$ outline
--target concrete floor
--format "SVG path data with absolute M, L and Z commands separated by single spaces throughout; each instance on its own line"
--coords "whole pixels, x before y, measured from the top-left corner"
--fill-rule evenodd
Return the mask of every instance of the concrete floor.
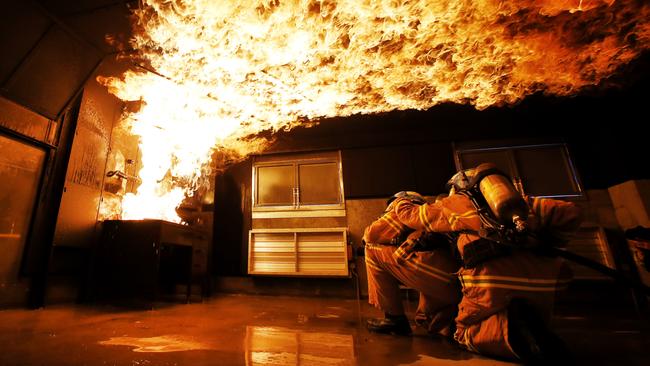
M 0 365 L 310 365 L 513 365 L 507 362 L 494 360 L 463 351 L 446 342 L 428 337 L 422 330 L 416 329 L 413 337 L 399 337 L 367 333 L 363 325 L 366 318 L 379 315 L 378 311 L 354 300 L 242 295 L 220 295 L 198 304 L 181 304 L 159 303 L 151 310 L 134 310 L 105 305 L 67 305 L 51 306 L 38 310 L 0 310 Z M 647 324 L 627 313 L 617 317 L 602 315 L 565 315 L 555 319 L 557 331 L 567 342 L 582 365 L 650 365 L 650 339 Z M 412 302 L 408 311 L 415 310 Z

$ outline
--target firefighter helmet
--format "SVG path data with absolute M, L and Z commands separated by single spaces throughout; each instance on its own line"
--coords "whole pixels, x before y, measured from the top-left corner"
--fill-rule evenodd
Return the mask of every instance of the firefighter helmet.
M 507 177 L 507 175 L 497 168 L 495 164 L 491 163 L 483 163 L 473 168 L 461 170 L 454 174 L 447 183 L 447 188 L 457 192 L 474 188 L 485 176 L 496 174 Z
M 447 184 L 447 188 L 450 189 L 450 195 L 456 192 L 469 189 L 471 187 L 474 180 L 473 179 L 476 173 L 476 168 L 467 169 L 461 170 L 456 173 L 448 180 Z
M 401 191 L 396 193 L 388 199 L 386 204 L 387 206 L 391 204 L 395 199 L 400 198 L 404 198 L 409 200 L 414 203 L 419 204 L 423 204 L 427 202 L 425 198 L 423 196 L 416 192 L 412 191 Z

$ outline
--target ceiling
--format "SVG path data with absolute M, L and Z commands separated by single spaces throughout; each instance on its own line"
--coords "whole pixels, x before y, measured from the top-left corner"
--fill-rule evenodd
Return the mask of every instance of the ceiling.
M 128 40 L 130 31 L 129 18 L 129 6 L 138 5 L 133 1 L 85 0 L 70 1 L 56 0 L 26 1 L 14 1 L 3 4 L 3 10 L 0 14 L 0 50 L 3 56 L 0 60 L 0 94 L 50 119 L 58 119 L 80 91 L 87 80 L 106 57 L 116 52 L 120 44 L 107 42 L 107 34 L 120 41 Z
M 138 0 L 28 0 L 6 2 L 0 15 L 0 52 L 4 55 L 0 59 L 0 94 L 50 119 L 57 119 L 70 104 L 88 79 L 104 60 L 126 47 L 130 36 L 130 9 L 139 5 Z M 571 121 L 578 120 L 582 114 L 581 109 L 602 109 L 605 105 L 614 116 L 620 109 L 641 108 L 639 101 L 644 100 L 648 93 L 647 83 L 650 79 L 650 56 L 646 53 L 639 59 L 626 66 L 609 81 L 622 87 L 606 90 L 594 89 L 573 98 L 550 98 L 540 93 L 528 98 L 513 108 L 492 108 L 478 113 L 470 107 L 448 106 L 437 106 L 426 112 L 397 112 L 368 118 L 357 116 L 359 128 L 365 131 L 371 125 L 383 129 L 393 125 L 393 121 L 398 121 L 402 130 L 406 122 L 445 118 L 459 123 L 480 118 L 481 122 L 486 119 L 503 120 L 507 118 L 509 126 L 515 125 L 523 118 L 541 123 L 548 118 L 550 106 Z M 349 123 L 338 123 L 335 118 L 327 127 L 307 130 L 307 134 L 326 134 L 337 135 L 342 128 L 351 128 Z M 450 124 L 437 123 L 436 129 L 452 129 Z M 592 112 L 597 118 L 603 113 Z M 108 43 L 107 36 L 112 39 L 117 41 Z M 613 98 L 615 102 L 602 102 Z M 622 111 L 626 116 L 631 112 Z M 302 133 L 298 128 L 297 135 Z

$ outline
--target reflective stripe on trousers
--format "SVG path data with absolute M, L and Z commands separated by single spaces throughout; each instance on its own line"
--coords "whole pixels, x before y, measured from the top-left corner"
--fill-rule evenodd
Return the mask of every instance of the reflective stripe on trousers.
M 400 284 L 420 292 L 420 303 L 418 307 L 420 318 L 434 319 L 441 324 L 445 322 L 451 323 L 453 316 L 448 307 L 455 307 L 460 299 L 460 290 L 452 272 L 456 271 L 456 263 L 449 253 L 441 251 L 406 253 L 403 247 L 397 248 L 393 246 L 370 244 L 366 244 L 366 266 L 368 278 L 368 289 L 369 303 L 378 307 L 383 311 L 393 314 L 404 314 L 400 291 Z M 446 317 L 435 316 L 444 309 Z M 430 328 L 436 330 L 440 327 L 436 324 Z

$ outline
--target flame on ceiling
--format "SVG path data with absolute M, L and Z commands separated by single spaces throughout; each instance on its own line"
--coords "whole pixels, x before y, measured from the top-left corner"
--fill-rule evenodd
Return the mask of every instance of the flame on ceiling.
M 139 102 L 138 107 L 124 115 L 123 124 L 140 137 L 143 167 L 139 193 L 171 207 L 196 190 L 209 170 L 209 159 L 215 148 L 232 150 L 241 156 L 264 149 L 264 141 L 246 138 L 262 131 L 279 131 L 321 118 L 409 109 L 424 110 L 443 102 L 471 104 L 478 109 L 513 104 L 536 92 L 564 96 L 578 93 L 585 88 L 598 85 L 650 47 L 650 3 L 638 0 L 528 0 L 510 1 L 488 0 L 319 0 L 214 1 L 208 0 L 143 0 L 133 14 L 134 36 L 130 42 L 138 62 L 155 71 L 134 70 L 119 76 L 101 77 L 100 81 L 122 100 Z M 141 209 L 148 205 L 141 202 L 127 205 Z M 145 217 L 160 217 L 157 213 Z

